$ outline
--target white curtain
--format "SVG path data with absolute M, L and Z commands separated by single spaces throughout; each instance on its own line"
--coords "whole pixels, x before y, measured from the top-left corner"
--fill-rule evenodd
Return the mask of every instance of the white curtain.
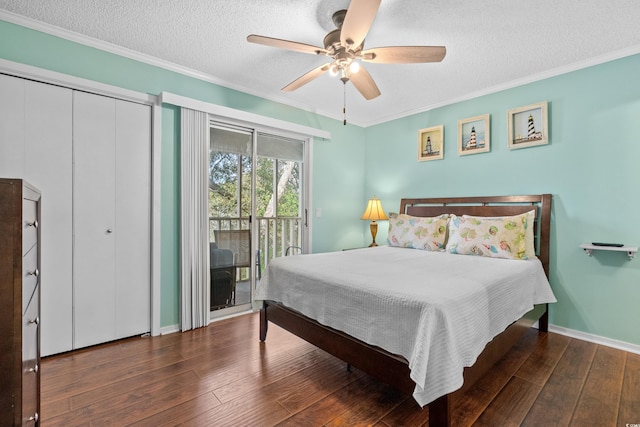
M 209 300 L 210 296 L 209 271 L 208 190 L 209 140 L 208 115 L 203 112 L 181 108 L 181 319 L 181 327 L 183 331 L 205 326 L 209 323 Z

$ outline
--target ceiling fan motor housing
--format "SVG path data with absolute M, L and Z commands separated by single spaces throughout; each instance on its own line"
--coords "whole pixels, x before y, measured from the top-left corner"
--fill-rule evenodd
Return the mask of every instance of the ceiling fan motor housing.
M 323 44 L 324 44 L 324 48 L 329 51 L 333 51 L 338 46 L 340 46 L 340 41 L 341 29 L 335 29 L 330 32 L 325 36 Z

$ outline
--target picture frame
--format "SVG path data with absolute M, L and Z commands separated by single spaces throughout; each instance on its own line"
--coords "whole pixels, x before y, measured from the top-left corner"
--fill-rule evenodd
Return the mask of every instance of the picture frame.
M 444 155 L 444 126 L 441 125 L 431 127 L 418 130 L 418 161 L 426 161 L 443 159 Z
M 549 144 L 548 125 L 548 115 L 547 102 L 540 102 L 538 103 L 529 105 L 509 110 L 507 114 L 508 140 L 509 149 L 517 149 Z
M 483 114 L 458 121 L 458 141 L 457 146 L 459 155 L 464 155 L 481 153 L 490 151 L 490 114 Z

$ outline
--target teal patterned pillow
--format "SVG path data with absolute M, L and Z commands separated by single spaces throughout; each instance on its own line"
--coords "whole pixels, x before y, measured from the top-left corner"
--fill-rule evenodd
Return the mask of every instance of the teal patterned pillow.
M 404 214 L 389 213 L 389 228 L 387 242 L 389 246 L 401 247 L 418 249 L 430 251 L 440 251 L 444 250 L 449 215 L 445 214 L 437 217 L 416 217 Z
M 485 256 L 489 257 L 513 259 L 528 259 L 535 258 L 535 251 L 533 241 L 533 228 L 534 210 L 521 215 L 500 217 L 477 217 L 465 215 L 461 217 L 452 214 L 449 227 L 449 238 L 446 248 L 448 253 Z

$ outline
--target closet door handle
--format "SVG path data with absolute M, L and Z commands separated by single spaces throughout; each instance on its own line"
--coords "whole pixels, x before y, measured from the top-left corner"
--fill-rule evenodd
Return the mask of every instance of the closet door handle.
M 37 278 L 39 275 L 39 270 L 36 268 L 35 270 L 28 272 L 27 271 L 27 276 L 35 276 Z
M 33 324 L 38 325 L 40 321 L 38 316 L 33 319 L 28 321 L 29 324 Z
M 38 222 L 39 221 L 35 220 L 31 222 L 27 222 L 26 225 L 27 227 L 31 227 L 38 228 Z
M 109 234 L 113 233 L 113 230 L 110 228 L 106 230 L 106 233 Z
M 39 369 L 37 363 L 33 368 L 29 368 L 29 372 L 36 373 L 37 373 Z

